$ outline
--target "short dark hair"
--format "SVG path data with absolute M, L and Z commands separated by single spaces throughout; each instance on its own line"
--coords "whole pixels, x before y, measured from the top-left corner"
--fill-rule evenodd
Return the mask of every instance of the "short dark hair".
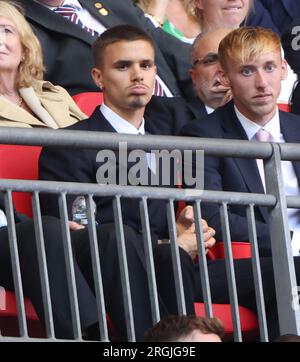
M 194 315 L 170 315 L 163 318 L 156 324 L 145 332 L 144 339 L 145 342 L 172 342 L 179 341 L 180 339 L 185 337 L 194 331 L 197 330 L 204 334 L 215 334 L 222 338 L 224 334 L 224 330 L 222 322 L 217 318 L 198 317 Z
M 146 41 L 151 44 L 152 47 L 155 48 L 153 39 L 145 32 L 141 29 L 137 27 L 129 25 L 120 25 L 110 28 L 101 34 L 97 39 L 92 46 L 92 52 L 94 61 L 94 65 L 97 66 L 101 65 L 104 53 L 108 45 L 121 41 L 131 41 L 142 40 Z

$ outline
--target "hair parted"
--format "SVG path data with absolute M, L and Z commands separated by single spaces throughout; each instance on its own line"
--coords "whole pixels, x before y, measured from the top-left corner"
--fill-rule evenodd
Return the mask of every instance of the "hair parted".
M 107 47 L 112 44 L 118 42 L 123 41 L 127 41 L 131 42 L 132 41 L 143 40 L 149 43 L 155 50 L 154 42 L 152 38 L 145 32 L 141 29 L 137 27 L 128 25 L 120 25 L 110 28 L 101 34 L 92 46 L 92 52 L 95 66 L 101 66 L 104 53 Z

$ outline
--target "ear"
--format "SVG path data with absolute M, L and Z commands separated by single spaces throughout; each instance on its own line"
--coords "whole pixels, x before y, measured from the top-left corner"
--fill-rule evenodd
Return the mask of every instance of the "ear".
M 95 84 L 101 89 L 103 89 L 102 78 L 102 73 L 100 69 L 95 67 L 93 69 L 92 67 L 91 75 Z
M 195 8 L 197 8 L 201 10 L 203 10 L 203 4 L 202 0 L 195 0 L 194 3 Z
M 193 84 L 195 84 L 196 75 L 195 72 L 194 68 L 190 68 L 189 70 L 189 74 L 192 80 Z
M 285 80 L 287 78 L 288 74 L 288 64 L 286 60 L 284 59 L 282 60 L 281 69 L 282 71 L 281 80 Z
M 225 73 L 223 69 L 221 69 L 219 73 L 220 83 L 225 87 L 230 87 L 230 81 L 226 74 Z

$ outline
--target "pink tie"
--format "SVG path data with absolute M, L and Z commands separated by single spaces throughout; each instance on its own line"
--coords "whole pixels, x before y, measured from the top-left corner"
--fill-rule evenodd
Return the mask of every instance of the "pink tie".
M 263 142 L 272 142 L 273 139 L 271 134 L 266 130 L 261 128 L 255 135 L 255 139 L 258 141 Z M 259 171 L 264 188 L 265 190 L 265 176 L 264 171 L 263 160 L 262 159 L 258 159 L 256 160 Z

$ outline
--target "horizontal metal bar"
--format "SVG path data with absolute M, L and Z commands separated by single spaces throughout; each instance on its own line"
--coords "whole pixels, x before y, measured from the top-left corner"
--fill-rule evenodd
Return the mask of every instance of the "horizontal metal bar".
M 0 179 L 0 191 L 10 190 L 24 192 L 33 192 L 37 191 L 41 193 L 49 193 L 53 194 L 64 193 L 80 195 L 86 194 L 92 194 L 96 196 L 112 196 L 119 195 L 123 197 L 138 198 L 142 198 L 145 196 L 156 199 L 168 199 L 192 201 L 199 200 L 206 202 L 214 202 L 219 203 L 226 202 L 233 204 L 247 205 L 253 203 L 262 206 L 274 207 L 276 203 L 276 198 L 272 195 L 216 191 L 206 191 L 194 189 L 165 188 L 142 186 L 131 186 L 109 185 L 86 183 L 57 182 L 53 181 L 36 181 L 5 179 Z
M 118 149 L 120 142 L 126 142 L 128 150 L 137 149 L 143 149 L 148 151 L 164 149 L 167 150 L 203 150 L 210 155 L 228 157 L 265 158 L 269 158 L 272 154 L 272 149 L 271 144 L 264 142 L 252 142 L 239 140 L 211 139 L 196 137 L 182 137 L 151 135 L 143 136 L 119 134 L 106 132 L 96 132 L 72 130 L 60 130 L 58 131 L 46 129 L 13 129 L 10 127 L 1 127 L 0 143 L 8 144 L 55 146 L 78 148 L 82 147 L 92 149 L 99 148 Z
M 280 150 L 281 160 L 287 160 L 291 161 L 300 160 L 300 150 L 299 143 L 279 143 Z
M 286 197 L 287 201 L 287 207 L 290 208 L 300 208 L 300 196 L 288 196 Z

